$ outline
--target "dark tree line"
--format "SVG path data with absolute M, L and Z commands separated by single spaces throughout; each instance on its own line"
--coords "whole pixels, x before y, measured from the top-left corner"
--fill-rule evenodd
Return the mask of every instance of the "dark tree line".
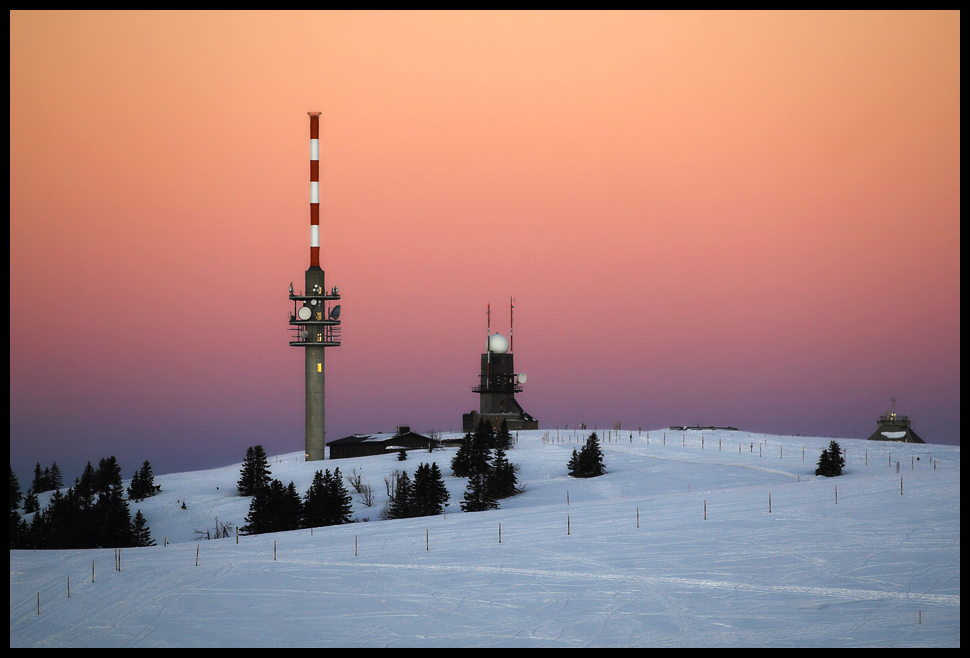
M 431 464 L 419 464 L 412 481 L 406 471 L 395 475 L 392 482 L 388 483 L 390 499 L 387 505 L 381 513 L 381 519 L 396 519 L 438 515 L 442 513 L 450 498 L 441 473 L 435 461 Z
M 463 511 L 470 512 L 497 508 L 500 500 L 522 492 L 517 483 L 517 467 L 508 460 L 506 452 L 512 445 L 511 435 L 504 419 L 497 434 L 488 420 L 480 421 L 473 433 L 467 433 L 462 444 L 452 461 L 452 473 L 457 477 L 467 477 L 469 481 L 462 501 L 460 505 Z
M 578 451 L 574 449 L 567 465 L 568 472 L 571 477 L 586 478 L 600 476 L 606 472 L 602 453 L 597 435 L 594 431 L 587 439 L 582 448 Z
M 132 517 L 122 484 L 121 470 L 115 457 L 101 458 L 97 470 L 88 462 L 79 479 L 63 494 L 58 487 L 44 510 L 37 510 L 29 524 L 19 515 L 19 506 L 22 499 L 16 476 L 11 468 L 11 511 L 10 528 L 11 548 L 60 549 L 149 546 L 154 545 L 145 519 L 140 510 Z M 153 484 L 150 466 L 146 460 L 141 473 L 148 479 L 144 486 L 154 492 L 159 489 Z

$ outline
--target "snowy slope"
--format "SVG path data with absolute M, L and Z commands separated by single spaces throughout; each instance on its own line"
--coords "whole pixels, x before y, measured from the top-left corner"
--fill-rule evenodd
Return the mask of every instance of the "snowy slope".
M 318 468 L 358 469 L 378 494 L 374 507 L 364 507 L 355 495 L 355 518 L 369 522 L 260 536 L 195 541 L 218 522 L 242 525 L 250 501 L 234 493 L 240 466 L 155 477 L 163 493 L 131 507 L 144 512 L 158 547 L 122 550 L 121 572 L 113 570 L 113 549 L 73 551 L 10 551 L 10 646 L 960 646 L 960 447 L 838 440 L 848 454 L 845 476 L 831 479 L 813 476 L 820 451 L 831 439 L 753 435 L 735 432 L 624 432 L 602 443 L 608 475 L 583 481 L 566 477 L 564 464 L 582 437 L 543 430 L 522 433 L 509 459 L 520 465 L 525 492 L 487 513 L 462 514 L 458 507 L 466 480 L 446 477 L 453 499 L 445 516 L 394 521 L 377 521 L 385 496 L 384 477 L 397 467 L 412 473 L 420 461 L 436 460 L 447 477 L 454 449 L 413 453 L 403 464 L 393 455 L 304 464 L 299 453 L 270 458 L 273 476 L 304 491 Z

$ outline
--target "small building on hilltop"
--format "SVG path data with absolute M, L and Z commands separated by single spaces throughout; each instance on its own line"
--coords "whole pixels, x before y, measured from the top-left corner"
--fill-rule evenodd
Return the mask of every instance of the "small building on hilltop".
M 386 454 L 397 452 L 403 449 L 407 451 L 421 449 L 430 450 L 435 442 L 432 438 L 412 432 L 409 426 L 399 426 L 396 433 L 356 434 L 330 442 L 328 446 L 330 450 L 330 459 L 335 459 Z
M 910 443 L 926 443 L 915 432 L 911 426 L 911 422 L 908 416 L 897 414 L 895 410 L 895 398 L 892 398 L 892 411 L 884 414 L 877 419 L 877 430 L 867 440 L 892 441 Z

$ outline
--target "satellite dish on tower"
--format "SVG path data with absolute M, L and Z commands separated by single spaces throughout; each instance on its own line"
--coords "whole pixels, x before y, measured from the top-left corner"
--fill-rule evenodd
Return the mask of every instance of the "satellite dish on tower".
M 300 320 L 309 320 L 312 315 L 312 310 L 307 306 L 302 306 L 298 311 L 298 316 Z
M 341 307 L 340 305 L 335 305 L 337 306 L 333 307 L 329 314 L 329 320 L 336 320 L 339 318 Z
M 527 377 L 525 373 L 519 373 L 517 376 L 517 380 L 519 384 L 523 384 L 527 381 Z

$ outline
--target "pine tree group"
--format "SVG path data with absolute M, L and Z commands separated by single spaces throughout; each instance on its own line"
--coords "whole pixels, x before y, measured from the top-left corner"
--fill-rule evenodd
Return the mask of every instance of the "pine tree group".
M 36 496 L 33 510 L 29 510 L 26 498 L 24 513 L 36 512 L 28 525 L 20 516 L 13 501 L 11 505 L 11 547 L 43 549 L 69 549 L 103 547 L 126 547 L 154 545 L 144 517 L 139 509 L 133 521 L 122 484 L 121 470 L 114 456 L 100 460 L 97 470 L 88 462 L 80 478 L 75 480 L 75 485 L 62 493 L 58 484 L 45 510 L 36 510 Z M 61 477 L 56 464 L 45 472 L 52 478 L 48 483 L 58 483 Z M 11 500 L 19 499 L 19 487 L 11 470 Z M 38 464 L 35 474 L 45 477 Z M 33 487 L 38 485 L 36 478 Z M 43 487 L 43 478 L 39 483 Z
M 606 472 L 602 453 L 597 435 L 593 432 L 578 452 L 574 449 L 567 465 L 568 473 L 571 477 L 586 478 L 600 476 Z
M 396 475 L 387 505 L 381 513 L 381 519 L 395 519 L 437 515 L 442 513 L 450 498 L 442 476 L 436 462 L 429 465 L 421 463 L 416 470 L 413 481 L 405 471 Z
M 521 491 L 517 483 L 517 467 L 508 460 L 505 451 L 512 446 L 511 436 L 504 420 L 497 435 L 493 430 L 490 421 L 480 421 L 473 434 L 467 433 L 461 446 L 452 461 L 452 472 L 454 476 L 470 478 L 461 505 L 462 511 L 471 512 L 497 508 L 499 500 L 516 494 Z
M 274 479 L 254 493 L 245 523 L 240 529 L 244 534 L 256 534 L 352 523 L 352 499 L 343 483 L 339 468 L 332 474 L 329 470 L 316 472 L 310 487 L 301 499 L 292 481 L 286 487 L 278 479 Z
M 130 500 L 141 500 L 155 495 L 161 490 L 160 486 L 154 485 L 152 469 L 150 463 L 146 460 L 143 464 L 140 470 L 135 473 L 127 490 L 128 496 Z
M 833 440 L 830 443 L 828 448 L 822 451 L 815 474 L 829 477 L 842 475 L 842 469 L 845 464 L 845 458 L 841 453 L 841 449 L 838 443 Z

